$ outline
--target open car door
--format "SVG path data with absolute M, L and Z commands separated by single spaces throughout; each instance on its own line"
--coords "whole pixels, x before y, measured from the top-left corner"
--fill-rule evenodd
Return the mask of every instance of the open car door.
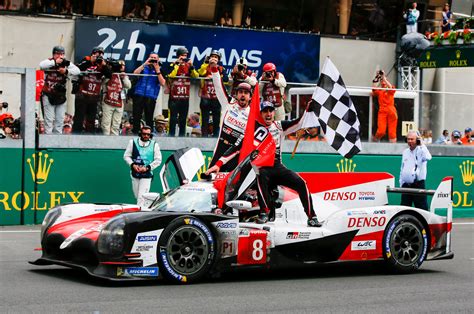
M 168 157 L 160 172 L 160 176 L 164 193 L 172 189 L 180 186 L 188 182 L 191 182 L 197 173 L 205 163 L 204 157 L 199 148 L 183 148 L 175 151 L 172 155 Z

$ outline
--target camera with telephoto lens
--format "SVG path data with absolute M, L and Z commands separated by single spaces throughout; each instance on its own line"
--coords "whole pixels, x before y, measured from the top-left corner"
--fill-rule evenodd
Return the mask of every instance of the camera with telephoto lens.
M 1 104 L 3 109 L 7 109 L 8 107 L 8 103 L 6 102 L 2 102 Z
M 67 59 L 63 59 L 61 63 L 57 64 L 56 66 L 61 68 L 63 67 L 67 67 L 69 66 L 71 62 L 68 60 Z
M 53 88 L 56 93 L 65 93 L 66 91 L 66 85 L 61 83 L 56 83 Z
M 237 67 L 238 67 L 238 71 L 243 71 L 245 69 L 244 65 L 240 64 L 238 64 Z
M 103 56 L 99 55 L 98 57 L 97 55 L 96 62 L 97 63 L 99 64 L 102 63 L 104 59 L 103 60 Z
M 119 61 L 111 58 L 107 60 L 107 63 L 110 68 L 112 72 L 121 72 L 122 66 Z

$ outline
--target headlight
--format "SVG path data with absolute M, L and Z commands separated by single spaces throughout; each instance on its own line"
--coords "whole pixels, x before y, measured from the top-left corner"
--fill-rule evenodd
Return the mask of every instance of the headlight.
M 98 252 L 102 254 L 111 255 L 118 255 L 122 253 L 124 246 L 124 237 L 125 219 L 120 215 L 119 215 L 108 222 L 102 230 L 101 230 L 98 241 Z
M 43 237 L 46 231 L 56 220 L 61 214 L 61 207 L 57 207 L 49 210 L 43 220 L 41 230 L 41 239 L 43 239 Z

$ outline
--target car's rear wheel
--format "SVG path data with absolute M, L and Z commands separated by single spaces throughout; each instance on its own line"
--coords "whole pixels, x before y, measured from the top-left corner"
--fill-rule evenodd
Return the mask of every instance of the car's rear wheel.
M 388 224 L 384 234 L 383 245 L 383 254 L 389 270 L 400 273 L 408 273 L 414 271 L 420 267 L 426 257 L 428 245 L 428 238 L 425 229 L 418 219 L 411 215 L 402 215 L 395 218 Z
M 209 271 L 215 258 L 215 238 L 209 227 L 200 220 L 194 217 L 178 217 L 167 226 L 160 237 L 159 244 L 158 260 L 160 265 L 160 270 L 166 278 L 174 282 L 183 283 L 188 283 L 196 281 L 205 276 Z

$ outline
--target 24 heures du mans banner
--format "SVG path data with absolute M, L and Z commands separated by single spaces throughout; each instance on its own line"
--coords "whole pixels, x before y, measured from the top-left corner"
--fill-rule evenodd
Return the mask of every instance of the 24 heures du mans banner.
M 127 72 L 131 72 L 139 65 L 145 61 L 149 53 L 153 51 L 158 52 L 161 61 L 166 65 L 176 60 L 176 50 L 184 45 L 190 52 L 189 57 L 196 66 L 200 66 L 204 59 L 214 49 L 219 50 L 222 55 L 221 63 L 229 72 L 240 57 L 246 57 L 250 70 L 257 71 L 266 63 L 270 62 L 274 63 L 279 71 L 285 75 L 287 81 L 315 83 L 319 75 L 320 36 L 313 34 L 262 31 L 230 28 L 180 25 L 170 24 L 156 24 L 140 22 L 97 20 L 80 19 L 76 21 L 75 32 L 75 62 L 80 61 L 84 56 L 89 55 L 94 46 L 102 46 L 105 50 L 105 57 L 126 61 Z

